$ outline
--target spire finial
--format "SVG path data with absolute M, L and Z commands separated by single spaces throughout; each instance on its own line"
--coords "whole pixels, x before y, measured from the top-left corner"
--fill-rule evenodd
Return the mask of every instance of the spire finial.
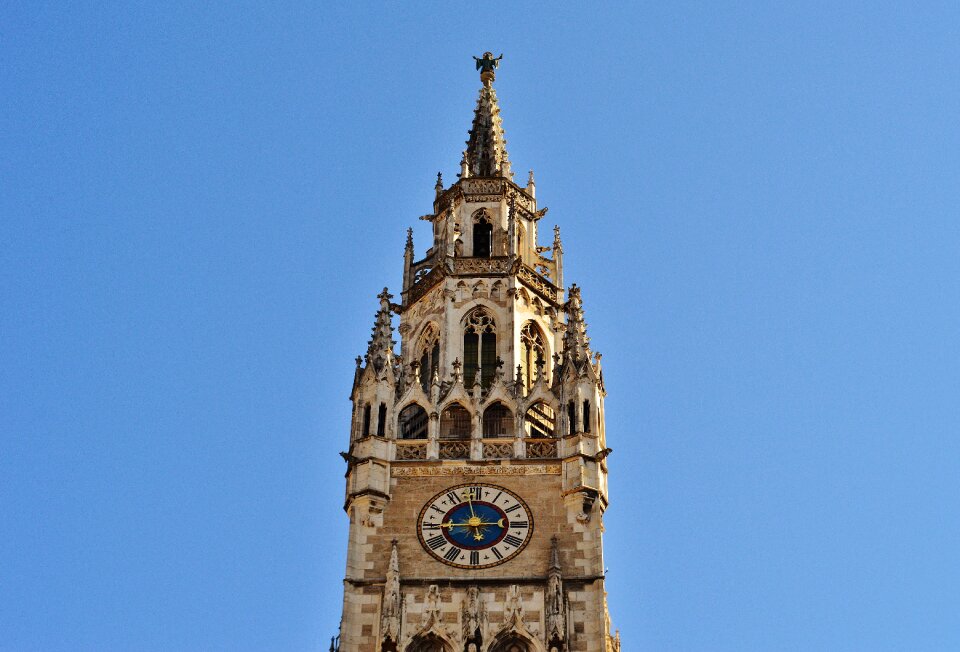
M 414 244 L 413 241 L 413 228 L 408 226 L 406 241 L 405 245 L 406 249 L 413 249 Z
M 480 73 L 480 77 L 484 86 L 489 86 L 495 79 L 495 70 L 499 65 L 500 60 L 504 57 L 502 53 L 498 58 L 494 58 L 492 52 L 487 52 L 483 53 L 482 58 L 474 57 L 476 64 L 476 68 Z
M 437 179 L 435 189 L 437 196 L 439 196 L 443 191 L 443 187 L 442 172 L 438 171 L 437 175 Z

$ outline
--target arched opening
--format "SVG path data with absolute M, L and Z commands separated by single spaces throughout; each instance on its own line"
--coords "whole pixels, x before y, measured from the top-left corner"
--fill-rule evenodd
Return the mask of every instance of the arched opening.
M 440 430 L 439 435 L 440 439 L 469 439 L 471 435 L 471 415 L 463 406 L 458 403 L 452 403 L 443 410 L 440 416 Z
M 499 437 L 511 435 L 515 432 L 513 426 L 513 415 L 509 408 L 499 401 L 487 407 L 483 414 L 483 437 Z
M 450 652 L 450 648 L 443 640 L 431 633 L 424 637 L 418 637 L 406 647 L 406 652 Z
M 582 413 L 583 423 L 583 432 L 588 433 L 591 431 L 591 419 L 590 400 L 584 400 L 583 403 Z
M 491 652 L 530 652 L 531 649 L 528 643 L 519 637 L 514 636 L 499 643 L 491 648 Z
M 525 415 L 526 436 L 533 438 L 551 438 L 555 437 L 555 423 L 556 419 L 554 410 L 552 408 L 541 401 L 536 403 L 528 409 Z
M 473 256 L 478 257 L 490 257 L 492 250 L 492 224 L 487 215 L 483 214 L 473 223 Z
M 366 437 L 370 435 L 371 413 L 371 407 L 369 403 L 365 403 L 363 411 L 362 434 L 363 437 Z
M 526 390 L 530 390 L 538 377 L 540 372 L 545 370 L 546 353 L 545 340 L 539 327 L 532 321 L 527 321 L 521 329 L 521 347 L 520 364 Z
M 419 361 L 420 367 L 420 381 L 423 392 L 428 393 L 434 375 L 438 373 L 439 369 L 440 348 L 438 327 L 432 323 L 425 328 L 423 333 L 420 338 L 418 349 L 421 353 Z
M 569 434 L 573 434 L 577 432 L 576 413 L 576 405 L 574 401 L 570 400 L 567 406 L 568 418 L 569 430 Z
M 384 403 L 380 403 L 378 411 L 378 415 L 377 428 L 376 435 L 382 437 L 385 432 L 386 419 L 387 413 L 387 408 Z
M 465 320 L 464 333 L 464 380 L 467 387 L 474 385 L 478 367 L 480 368 L 480 385 L 485 388 L 490 385 L 496 372 L 497 362 L 496 339 L 496 326 L 492 317 L 482 308 L 478 308 L 469 314 Z
M 399 426 L 398 431 L 401 439 L 426 439 L 429 419 L 426 410 L 416 403 L 413 403 L 404 408 L 400 413 L 398 421 Z

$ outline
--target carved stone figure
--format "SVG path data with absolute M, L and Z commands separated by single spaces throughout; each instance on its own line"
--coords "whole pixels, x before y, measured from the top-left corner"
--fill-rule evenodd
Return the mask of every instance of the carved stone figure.
M 518 624 L 522 625 L 524 616 L 524 610 L 521 599 L 520 589 L 518 585 L 511 585 L 507 592 L 507 598 L 504 610 L 504 617 L 507 624 Z
M 402 599 L 400 591 L 400 582 L 397 541 L 395 538 L 392 542 L 391 558 L 387 573 L 381 612 L 381 632 L 384 639 L 388 638 L 395 642 L 398 640 L 400 632 L 402 605 Z
M 425 602 L 425 606 L 420 627 L 424 630 L 428 630 L 434 626 L 442 624 L 441 599 L 438 585 L 431 585 L 428 590 Z
M 467 592 L 467 597 L 463 602 L 461 610 L 463 633 L 464 639 L 469 639 L 484 633 L 486 622 L 486 616 L 485 607 L 480 595 L 479 588 L 475 586 L 471 586 Z
M 545 595 L 546 636 L 551 641 L 564 641 L 566 630 L 566 605 L 563 592 L 559 555 L 558 539 L 555 535 L 551 540 L 551 562 L 548 574 L 548 580 Z

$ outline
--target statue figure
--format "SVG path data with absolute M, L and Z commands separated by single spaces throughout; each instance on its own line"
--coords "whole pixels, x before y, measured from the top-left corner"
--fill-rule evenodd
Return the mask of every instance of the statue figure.
M 400 591 L 400 573 L 399 575 L 397 540 L 392 540 L 391 558 L 387 573 L 382 603 L 381 618 L 381 627 L 384 636 L 396 642 L 399 638 L 402 607 L 402 599 Z
M 500 61 L 503 57 L 502 53 L 499 57 L 495 58 L 492 53 L 488 51 L 483 54 L 482 58 L 473 57 L 476 63 L 476 69 L 480 71 L 481 81 L 486 85 L 495 80 L 495 70 L 499 65 Z
M 463 602 L 461 611 L 463 634 L 464 638 L 469 639 L 475 637 L 478 633 L 482 634 L 486 621 L 486 616 L 484 604 L 480 597 L 479 587 L 472 586 L 468 589 L 466 598 Z

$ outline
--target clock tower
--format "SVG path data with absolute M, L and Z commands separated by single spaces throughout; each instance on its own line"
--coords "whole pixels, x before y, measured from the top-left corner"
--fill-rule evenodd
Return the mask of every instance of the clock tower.
M 406 240 L 402 291 L 393 296 L 384 288 L 366 354 L 358 359 L 351 396 L 353 413 L 347 462 L 345 508 L 349 518 L 349 540 L 339 647 L 342 652 L 620 652 L 619 639 L 611 634 L 604 584 L 602 517 L 607 504 L 607 449 L 604 425 L 604 384 L 599 355 L 590 349 L 580 288 L 564 289 L 560 230 L 554 226 L 550 246 L 539 246 L 539 230 L 547 209 L 539 207 L 532 170 L 523 187 L 514 179 L 493 83 L 499 60 L 489 52 L 475 62 L 482 82 L 457 181 L 447 186 L 438 174 L 432 212 L 419 218 L 432 224 L 431 246 L 418 258 L 410 229 Z M 395 342 L 394 316 L 398 316 L 399 352 Z

